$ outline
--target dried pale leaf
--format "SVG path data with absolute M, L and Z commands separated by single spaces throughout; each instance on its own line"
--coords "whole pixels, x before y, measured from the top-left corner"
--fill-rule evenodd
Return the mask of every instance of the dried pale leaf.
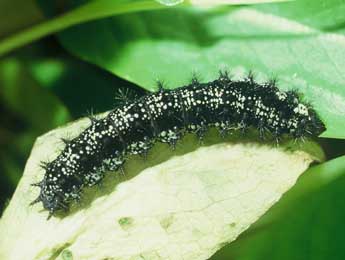
M 141 158 L 131 158 L 126 167 L 127 176 L 121 180 L 116 179 L 117 174 L 108 174 L 102 187 L 91 189 L 85 192 L 81 205 L 75 205 L 66 215 L 46 220 L 47 212 L 40 203 L 29 207 L 30 202 L 38 195 L 38 189 L 29 185 L 42 179 L 43 172 L 38 166 L 41 160 L 54 158 L 63 145 L 58 138 L 75 135 L 89 123 L 85 120 L 81 120 L 65 127 L 57 129 L 37 139 L 25 169 L 24 174 L 13 197 L 0 222 L 0 259 L 14 260 L 23 259 L 191 259 L 206 259 L 225 244 L 232 241 L 270 208 L 296 181 L 299 176 L 313 160 L 313 156 L 301 150 L 289 150 L 251 142 L 240 143 L 228 142 L 199 147 L 191 136 L 184 139 L 182 144 L 174 153 L 162 145 L 156 145 L 146 161 Z

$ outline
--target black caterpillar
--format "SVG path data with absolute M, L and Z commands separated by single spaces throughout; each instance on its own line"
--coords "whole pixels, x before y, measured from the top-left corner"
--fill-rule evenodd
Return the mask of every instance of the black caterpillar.
M 127 102 L 116 108 L 102 119 L 91 118 L 91 125 L 77 137 L 69 141 L 65 141 L 66 145 L 64 149 L 54 161 L 41 165 L 46 172 L 43 180 L 32 185 L 41 187 L 39 196 L 32 204 L 42 201 L 44 208 L 49 210 L 49 217 L 54 214 L 57 210 L 68 209 L 71 201 L 80 199 L 81 190 L 86 186 L 92 186 L 100 182 L 107 171 L 121 170 L 127 156 L 133 154 L 146 155 L 156 141 L 167 143 L 174 147 L 178 141 L 187 132 L 194 132 L 201 139 L 209 127 L 217 127 L 222 135 L 233 129 L 245 129 L 250 126 L 257 128 L 261 139 L 267 133 L 278 140 L 284 135 L 293 138 L 300 138 L 317 136 L 326 129 L 324 125 L 310 105 L 301 103 L 296 91 L 281 92 L 275 85 L 274 81 L 263 84 L 256 83 L 251 75 L 241 81 L 232 81 L 226 72 L 222 72 L 217 80 L 206 83 L 201 83 L 194 79 L 191 84 L 174 90 L 165 90 L 161 87 L 158 92 L 149 94 L 131 102 Z

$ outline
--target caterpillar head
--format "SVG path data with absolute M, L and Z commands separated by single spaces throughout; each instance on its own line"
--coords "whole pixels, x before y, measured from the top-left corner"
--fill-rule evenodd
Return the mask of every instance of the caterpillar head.
M 31 204 L 42 202 L 44 208 L 48 210 L 50 214 L 48 218 L 56 211 L 61 210 L 68 210 L 67 202 L 71 199 L 76 199 L 75 194 L 78 194 L 78 190 L 81 186 L 81 180 L 73 176 L 63 176 L 63 173 L 58 172 L 58 168 L 51 164 L 45 164 L 44 168 L 46 172 L 44 179 L 37 183 L 31 185 L 36 186 L 41 188 L 39 196 L 34 200 Z

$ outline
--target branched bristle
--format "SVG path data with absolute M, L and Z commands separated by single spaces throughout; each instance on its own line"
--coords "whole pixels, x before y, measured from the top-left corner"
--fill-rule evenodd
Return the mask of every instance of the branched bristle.
M 44 182 L 42 181 L 39 182 L 30 184 L 32 185 L 30 186 L 41 187 L 42 186 Z
M 42 169 L 47 171 L 47 170 L 49 166 L 49 162 L 43 161 L 41 161 L 39 165 Z
M 90 120 L 91 124 L 91 125 L 95 124 L 98 120 L 94 114 L 94 112 L 92 108 L 91 107 L 90 111 L 87 111 L 87 113 L 86 117 Z
M 60 138 L 61 141 L 66 145 L 67 145 L 72 141 L 66 138 Z
M 96 123 L 98 121 L 96 117 L 92 115 L 88 115 L 90 116 L 87 116 L 90 121 L 92 125 Z
M 63 202 L 59 202 L 58 205 L 63 209 L 66 211 L 68 210 L 68 206 L 64 203 Z
M 54 212 L 54 210 L 50 210 L 48 215 L 47 220 L 48 220 L 53 216 Z
M 254 83 L 255 79 L 255 76 L 253 71 L 251 69 L 248 73 L 247 78 L 246 77 L 247 81 L 248 81 L 252 83 Z
M 200 84 L 200 76 L 195 72 L 193 72 L 192 75 L 191 84 L 195 86 L 196 86 Z
M 277 83 L 278 79 L 275 77 L 271 77 L 273 78 L 269 79 L 268 84 L 269 86 L 273 87 L 277 87 Z
M 156 83 L 158 90 L 158 92 L 161 92 L 165 90 L 166 88 L 166 83 L 162 80 L 158 79 L 157 78 Z
M 144 160 L 145 162 L 147 160 L 148 154 L 148 150 L 144 150 L 143 152 L 139 154 Z
M 116 105 L 120 105 L 120 106 L 128 104 L 131 101 L 135 100 L 137 97 L 136 93 L 132 92 L 129 88 L 118 88 L 114 98 L 116 101 Z
M 219 70 L 219 80 L 223 80 L 227 81 L 231 80 L 230 71 L 228 70 Z
M 174 139 L 170 141 L 169 144 L 170 148 L 174 151 L 176 148 L 177 141 L 178 140 Z
M 125 171 L 123 166 L 121 166 L 119 167 L 120 173 L 123 177 L 125 175 Z
M 31 206 L 41 201 L 41 196 L 39 195 L 36 199 L 29 204 Z

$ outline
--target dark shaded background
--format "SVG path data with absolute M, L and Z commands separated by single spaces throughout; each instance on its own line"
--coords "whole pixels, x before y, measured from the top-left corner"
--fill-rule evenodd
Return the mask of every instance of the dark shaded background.
M 32 146 L 36 138 L 46 132 L 73 120 L 91 113 L 99 113 L 112 109 L 117 102 L 118 89 L 129 89 L 133 96 L 141 96 L 145 91 L 93 65 L 82 62 L 68 54 L 64 51 L 53 37 L 48 37 L 36 43 L 16 51 L 0 60 L 0 110 L 2 115 L 0 119 L 0 207 L 2 212 L 6 201 L 12 194 L 21 176 Z M 97 87 L 97 94 L 94 93 Z

